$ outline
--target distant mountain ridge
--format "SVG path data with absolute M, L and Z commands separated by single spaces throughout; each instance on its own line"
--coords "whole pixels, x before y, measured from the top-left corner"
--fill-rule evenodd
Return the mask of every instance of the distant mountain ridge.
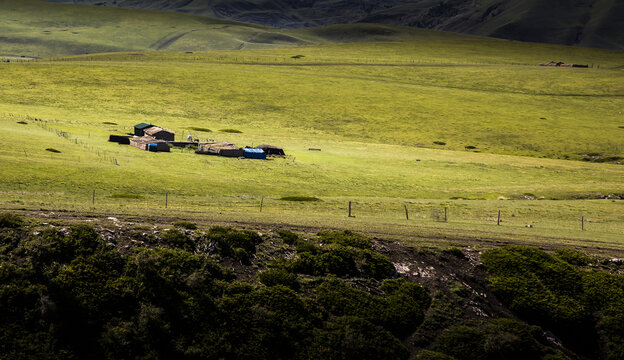
M 624 49 L 624 1 L 615 0 L 421 0 L 229 0 L 47 0 L 57 2 L 174 11 L 260 24 L 283 28 L 295 28 L 361 22 L 408 26 L 535 42 L 617 49 Z

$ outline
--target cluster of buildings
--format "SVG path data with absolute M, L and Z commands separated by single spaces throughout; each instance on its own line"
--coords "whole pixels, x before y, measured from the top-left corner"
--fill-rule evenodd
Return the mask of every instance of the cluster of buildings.
M 198 150 L 194 153 L 209 155 L 216 155 L 228 157 L 242 157 L 254 159 L 266 159 L 267 155 L 281 156 L 285 155 L 283 149 L 270 145 L 261 145 L 254 148 L 248 147 L 238 147 L 231 143 L 225 142 L 212 142 L 200 143 L 199 140 L 184 142 L 175 142 L 175 132 L 147 123 L 141 123 L 134 126 L 134 136 L 130 137 L 128 136 L 110 135 L 109 141 L 133 146 L 142 150 L 156 152 L 170 152 L 170 146 L 176 146 L 185 147 L 191 145 L 197 146 Z

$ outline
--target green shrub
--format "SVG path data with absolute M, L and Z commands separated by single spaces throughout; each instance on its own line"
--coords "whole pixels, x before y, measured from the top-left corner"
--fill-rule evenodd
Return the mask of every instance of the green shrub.
M 469 150 L 476 149 L 477 147 L 472 145 L 468 145 L 464 147 L 466 148 L 464 149 Z
M 313 242 L 299 239 L 295 243 L 295 247 L 297 252 L 300 253 L 307 252 L 312 254 L 316 254 L 321 252 L 321 248 Z
M 409 353 L 397 338 L 381 327 L 373 324 L 367 320 L 356 317 L 344 316 L 332 320 L 326 323 L 322 329 L 315 329 L 312 341 L 305 358 L 313 360 L 323 360 L 327 359 L 344 360 L 356 359 L 363 360 L 376 360 L 380 359 L 393 360 L 408 359 Z
M 15 214 L 9 213 L 0 213 L 0 228 L 17 228 L 21 227 L 24 223 L 23 218 Z
M 418 354 L 414 359 L 417 360 L 456 360 L 453 357 L 442 353 L 429 350 L 421 350 Z
M 297 275 L 287 271 L 282 268 L 276 268 L 272 269 L 269 269 L 259 273 L 258 277 L 261 283 L 267 286 L 272 286 L 281 285 L 285 286 L 294 290 L 298 290 L 300 286 L 298 280 Z
M 385 256 L 371 250 L 361 250 L 360 252 L 362 260 L 361 268 L 361 272 L 363 275 L 377 279 L 382 279 L 387 278 L 391 276 L 396 273 L 396 270 L 393 263 Z
M 242 133 L 242 131 L 235 129 L 223 129 L 219 130 L 219 131 L 227 133 Z
M 443 253 L 452 255 L 458 258 L 463 259 L 465 258 L 465 254 L 463 252 L 461 248 L 457 247 L 450 247 L 450 248 L 443 250 Z
M 299 236 L 295 233 L 288 230 L 283 230 L 281 229 L 276 231 L 276 232 L 284 242 L 285 243 L 289 245 L 293 245 L 299 241 L 300 240 Z
M 115 194 L 113 194 L 110 196 L 111 198 L 126 199 L 140 199 L 144 198 L 144 196 L 139 194 L 120 193 L 119 193 Z
M 446 143 L 442 141 L 434 141 L 433 143 L 437 145 L 442 145 L 442 146 L 446 145 Z
M 568 263 L 572 265 L 585 266 L 592 262 L 592 257 L 583 252 L 579 250 L 566 248 L 556 249 L 556 254 L 559 258 Z
M 256 246 L 262 242 L 262 238 L 255 232 L 246 230 L 236 230 L 231 228 L 215 226 L 211 228 L 206 235 L 208 241 L 216 241 L 219 252 L 224 255 L 238 260 L 246 264 L 249 264 L 252 257 L 256 250 Z
M 170 230 L 163 231 L 161 235 L 162 240 L 167 244 L 172 247 L 183 249 L 189 251 L 193 251 L 195 247 L 193 242 L 187 235 L 176 229 L 168 229 Z
M 316 271 L 317 275 L 333 274 L 339 276 L 356 276 L 358 273 L 353 254 L 347 247 L 336 247 L 327 250 L 318 255 L 316 261 Z
M 431 300 L 426 289 L 417 284 L 408 282 L 403 279 L 396 279 L 394 280 L 384 280 L 381 287 L 384 292 L 387 301 L 384 307 L 381 320 L 383 325 L 389 330 L 398 336 L 404 337 L 412 333 L 422 322 L 424 318 L 424 311 L 431 305 Z
M 103 244 L 101 239 L 93 227 L 89 225 L 83 224 L 78 224 L 70 227 L 70 232 L 68 240 L 69 244 L 75 249 L 78 254 L 88 253 L 92 253 L 99 246 Z
M 287 201 L 293 201 L 306 202 L 310 202 L 321 201 L 319 198 L 306 196 L 284 196 L 286 197 L 282 197 L 278 200 Z
M 371 249 L 371 240 L 364 236 L 353 232 L 349 230 L 339 231 L 326 230 L 318 233 L 319 238 L 323 242 L 331 244 L 338 244 L 344 246 L 349 246 L 357 248 L 366 249 Z
M 540 344 L 542 330 L 538 327 L 532 327 L 512 319 L 501 318 L 492 320 L 484 326 L 479 328 L 464 326 L 451 327 L 443 332 L 438 338 L 434 347 L 435 351 L 451 356 L 458 360 L 476 360 L 503 359 L 510 360 L 541 359 L 547 356 L 551 358 L 565 358 L 562 354 L 552 349 L 547 348 Z
M 308 252 L 301 252 L 298 257 L 293 263 L 293 270 L 300 273 L 321 276 L 330 274 L 340 276 L 353 275 L 357 275 L 358 273 L 353 253 L 346 247 L 337 246 L 332 248 L 326 249 L 316 255 Z
M 172 225 L 177 227 L 186 229 L 191 230 L 196 230 L 197 228 L 197 227 L 196 223 L 185 221 L 180 221 L 172 223 Z
M 189 127 L 188 129 L 197 131 L 202 132 L 212 132 L 212 130 L 207 128 L 199 127 Z
M 535 248 L 513 246 L 485 251 L 482 257 L 484 264 L 490 273 L 491 287 L 502 302 L 526 320 L 552 329 L 568 346 L 584 354 L 589 354 L 595 351 L 595 336 L 591 305 L 585 297 L 583 276 L 579 269 L 560 259 Z

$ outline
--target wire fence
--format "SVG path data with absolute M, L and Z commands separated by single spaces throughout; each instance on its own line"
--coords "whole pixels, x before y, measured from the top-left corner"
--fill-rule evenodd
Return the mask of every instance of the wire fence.
M 621 208 L 621 199 L 605 212 L 600 207 L 610 206 L 607 199 L 583 210 L 581 204 L 570 206 L 559 201 L 508 200 L 504 201 L 420 200 L 365 199 L 349 200 L 345 198 L 311 198 L 305 201 L 288 201 L 276 196 L 246 195 L 233 196 L 180 194 L 176 192 L 150 193 L 117 193 L 94 189 L 87 192 L 74 193 L 62 192 L 42 192 L 16 191 L 4 193 L 5 201 L 16 206 L 22 205 L 26 208 L 37 208 L 42 210 L 87 212 L 95 210 L 105 212 L 146 214 L 158 212 L 173 215 L 188 212 L 198 214 L 238 214 L 242 216 L 256 215 L 276 219 L 301 216 L 315 216 L 327 221 L 345 221 L 351 218 L 364 221 L 379 221 L 404 223 L 416 225 L 449 224 L 489 225 L 504 228 L 526 228 L 538 233 L 542 230 L 560 230 L 607 233 L 624 236 L 624 214 L 616 209 Z

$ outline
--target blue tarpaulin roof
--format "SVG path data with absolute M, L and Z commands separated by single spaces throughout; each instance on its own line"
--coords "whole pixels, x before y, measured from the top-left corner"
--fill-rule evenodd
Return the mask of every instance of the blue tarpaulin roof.
M 262 149 L 252 148 L 244 148 L 243 151 L 243 155 L 245 158 L 260 159 L 266 159 L 266 155 L 264 151 Z

